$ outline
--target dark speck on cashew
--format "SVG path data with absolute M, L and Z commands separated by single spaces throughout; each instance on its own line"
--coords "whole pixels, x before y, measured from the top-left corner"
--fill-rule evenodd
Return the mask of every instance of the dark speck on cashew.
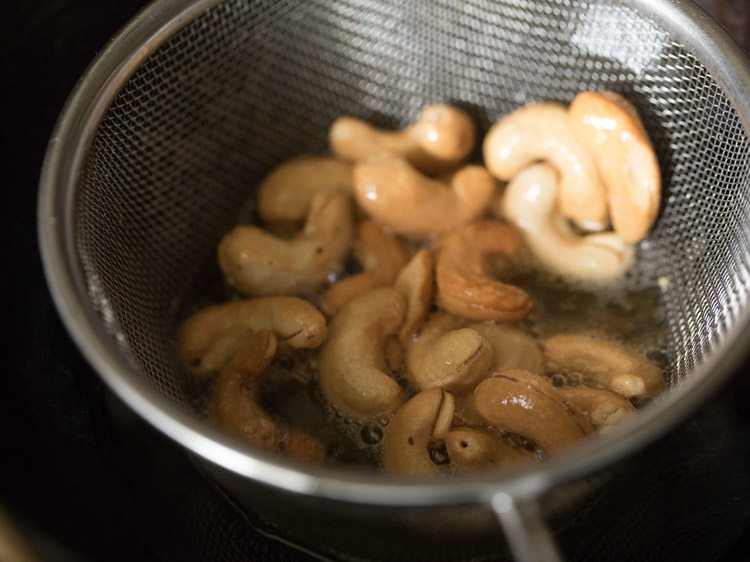
M 481 429 L 469 427 L 459 427 L 450 430 L 445 437 L 445 441 L 452 468 L 459 471 L 470 470 L 484 467 L 499 466 L 506 466 L 521 462 L 527 462 L 535 459 L 535 455 L 530 451 L 513 447 L 507 443 L 499 436 Z

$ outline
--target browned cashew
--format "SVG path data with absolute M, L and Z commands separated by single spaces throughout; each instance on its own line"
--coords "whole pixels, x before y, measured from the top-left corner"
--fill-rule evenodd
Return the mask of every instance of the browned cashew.
M 453 168 L 463 162 L 473 149 L 476 135 L 474 123 L 469 116 L 459 109 L 444 105 L 431 105 L 423 108 L 418 122 L 399 132 L 382 131 L 361 120 L 350 117 L 341 117 L 334 122 L 329 133 L 329 140 L 332 152 L 337 156 L 346 160 L 360 162 L 385 153 L 397 154 L 406 158 L 415 166 L 427 174 L 437 174 Z
M 330 273 L 340 267 L 349 251 L 354 234 L 354 221 L 349 197 L 345 195 L 328 195 L 320 194 L 313 198 L 309 214 L 303 230 L 298 236 L 290 240 L 280 239 L 255 226 L 237 226 L 224 236 L 218 248 L 219 264 L 228 283 L 237 290 L 249 295 L 290 294 L 300 294 L 313 291 L 320 287 Z
M 403 345 L 408 345 L 423 323 L 427 315 L 433 292 L 433 266 L 431 254 L 424 248 L 418 251 L 407 265 L 402 268 L 395 281 L 394 286 L 405 294 L 407 298 L 407 313 L 401 328 L 399 336 Z
M 445 437 L 445 441 L 451 467 L 460 471 L 469 470 L 491 466 L 506 466 L 521 462 L 525 462 L 535 459 L 534 454 L 528 450 L 516 448 L 508 444 L 499 436 L 484 430 L 470 427 L 459 427 L 450 430 Z
M 354 166 L 355 196 L 360 207 L 373 218 L 398 233 L 411 238 L 425 238 L 437 233 L 443 233 L 475 220 L 488 208 L 495 190 L 495 181 L 483 167 L 475 165 L 464 166 L 452 176 L 450 185 L 438 179 L 429 178 L 416 170 L 403 157 L 387 155 Z
M 499 257 L 514 263 L 519 257 L 523 249 L 521 237 L 513 227 L 493 221 L 482 221 L 468 225 L 446 235 L 436 243 L 435 252 L 437 295 L 436 299 L 439 306 L 454 314 L 476 320 L 495 320 L 514 321 L 522 319 L 531 311 L 532 304 L 528 294 L 519 288 L 502 282 L 490 276 L 487 270 L 489 259 Z
M 353 188 L 352 167 L 350 163 L 326 157 L 302 156 L 285 162 L 274 169 L 265 177 L 258 190 L 258 209 L 261 217 L 268 222 L 298 222 L 304 220 L 309 211 L 312 198 L 317 194 L 334 194 L 339 193 L 350 194 Z
M 335 314 L 353 299 L 376 287 L 387 285 L 391 283 L 401 267 L 408 261 L 408 253 L 404 244 L 395 236 L 385 232 L 373 222 L 369 220 L 364 220 L 359 224 L 358 235 L 353 244 L 353 255 L 362 266 L 363 272 L 347 277 L 336 283 L 321 297 L 321 307 L 324 312 L 331 316 Z
M 559 388 L 569 402 L 575 405 L 581 411 L 589 417 L 594 427 L 599 428 L 615 425 L 633 416 L 636 410 L 630 401 L 616 393 L 602 389 L 596 389 L 583 386 L 564 386 Z
M 260 297 L 211 306 L 201 310 L 187 319 L 181 326 L 177 340 L 178 357 L 185 369 L 195 376 L 204 377 L 217 373 L 244 344 L 250 333 L 268 330 L 274 333 L 276 338 L 298 348 L 314 348 L 319 346 L 327 336 L 325 317 L 311 303 L 295 297 Z
M 401 325 L 406 309 L 406 300 L 399 290 L 389 287 L 372 290 L 349 303 L 331 322 L 327 339 L 322 348 L 320 359 L 320 386 L 327 401 L 345 414 L 355 419 L 361 419 L 388 414 L 402 404 L 403 394 L 399 384 L 384 371 L 384 348 L 388 337 L 397 333 Z
M 524 168 L 538 160 L 549 161 L 559 172 L 561 177 L 558 197 L 560 213 L 587 230 L 602 230 L 608 223 L 606 191 L 598 172 L 593 158 L 574 136 L 569 126 L 567 110 L 563 105 L 552 103 L 540 103 L 525 106 L 505 116 L 489 130 L 484 140 L 483 151 L 485 164 L 490 172 L 500 180 L 509 181 Z
M 663 388 L 663 380 L 661 370 L 641 355 L 619 343 L 573 334 L 562 334 L 542 340 L 544 355 L 550 369 L 560 371 L 564 374 L 569 373 L 578 373 L 582 375 L 586 385 L 598 388 L 607 388 L 626 397 L 644 396 L 656 393 Z
M 474 390 L 474 400 L 477 411 L 486 421 L 494 426 L 533 441 L 548 453 L 553 453 L 569 446 L 593 431 L 593 427 L 586 417 L 571 404 L 567 402 L 562 394 L 549 382 L 543 377 L 518 369 L 506 369 L 483 380 Z
M 460 319 L 444 313 L 438 313 L 428 320 L 407 351 L 407 369 L 408 377 L 413 386 L 421 390 L 435 387 L 439 387 L 458 392 L 469 390 L 486 374 L 492 360 L 492 349 L 489 343 L 475 331 L 461 327 L 462 323 Z
M 644 239 L 655 222 L 659 210 L 661 197 L 661 174 L 655 152 L 635 107 L 621 96 L 613 92 L 582 92 L 575 97 L 569 108 L 569 123 L 576 137 L 592 154 L 606 187 L 609 211 L 614 230 L 627 242 L 636 243 Z
M 319 441 L 299 429 L 279 423 L 266 413 L 257 400 L 262 380 L 262 376 L 276 352 L 276 339 L 272 332 L 264 331 L 248 334 L 243 345 L 223 368 L 214 388 L 211 401 L 211 416 L 217 424 L 232 434 L 252 444 L 275 452 L 282 453 L 287 457 L 305 461 L 321 461 L 325 453 L 324 447 Z
M 513 326 L 502 324 L 485 322 L 471 324 L 467 327 L 476 332 L 488 341 L 492 349 L 492 360 L 490 369 L 495 372 L 508 368 L 519 368 L 540 375 L 544 375 L 544 358 L 541 350 L 534 339 L 521 329 Z
M 383 468 L 387 471 L 409 474 L 429 474 L 438 472 L 438 467 L 431 459 L 429 449 L 431 444 L 445 436 L 452 422 L 454 409 L 453 398 L 451 394 L 436 388 L 419 393 L 399 408 L 385 429 L 381 447 Z

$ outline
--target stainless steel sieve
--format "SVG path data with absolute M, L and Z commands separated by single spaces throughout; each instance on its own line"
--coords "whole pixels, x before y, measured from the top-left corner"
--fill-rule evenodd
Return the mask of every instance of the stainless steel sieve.
M 316 521 L 373 520 L 384 534 L 397 525 L 431 539 L 442 559 L 494 559 L 502 556 L 490 528 L 498 517 L 517 559 L 551 559 L 555 552 L 536 505 L 539 494 L 610 466 L 663 433 L 696 408 L 731 375 L 748 348 L 750 262 L 750 70 L 742 52 L 697 6 L 678 0 L 468 0 L 463 2 L 384 0 L 160 0 L 149 6 L 104 49 L 70 98 L 50 142 L 41 180 L 39 228 L 45 271 L 60 314 L 77 344 L 108 385 L 141 416 L 206 462 L 205 468 L 238 498 L 299 535 L 310 533 L 326 554 L 362 560 L 375 549 L 378 559 L 396 558 L 405 550 L 389 551 L 377 537 L 359 537 L 346 543 L 319 531 Z M 446 482 L 379 476 L 334 468 L 297 466 L 238 442 L 215 430 L 188 406 L 182 376 L 174 360 L 173 336 L 180 307 L 211 268 L 218 239 L 235 221 L 259 180 L 276 164 L 297 154 L 325 152 L 328 125 L 340 114 L 358 115 L 382 126 L 401 126 L 413 120 L 424 103 L 447 101 L 468 110 L 483 132 L 500 116 L 525 103 L 544 100 L 567 101 L 586 88 L 618 90 L 637 105 L 659 154 L 665 182 L 664 206 L 656 229 L 640 249 L 634 284 L 660 284 L 669 338 L 669 390 L 643 411 L 637 423 L 589 441 L 537 467 L 471 475 Z M 469 546 L 455 553 L 443 545 L 442 536 Z M 301 506 L 294 517 L 276 506 Z

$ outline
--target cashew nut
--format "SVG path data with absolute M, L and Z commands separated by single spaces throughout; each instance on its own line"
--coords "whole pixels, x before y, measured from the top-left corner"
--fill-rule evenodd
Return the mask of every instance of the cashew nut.
M 255 226 L 236 226 L 222 240 L 218 249 L 219 264 L 229 284 L 243 293 L 254 295 L 283 294 L 300 294 L 317 289 L 332 271 L 338 268 L 346 258 L 354 235 L 354 225 L 351 205 L 348 196 L 342 194 L 332 195 L 321 194 L 314 196 L 306 223 L 302 232 L 292 240 L 280 239 Z
M 344 307 L 347 303 L 371 289 L 390 284 L 400 269 L 408 260 L 408 253 L 403 243 L 396 237 L 385 232 L 369 219 L 360 223 L 357 237 L 354 242 L 353 249 L 354 256 L 361 265 L 364 271 L 358 274 L 347 277 L 336 283 L 321 297 L 321 308 L 327 314 L 332 316 Z
M 323 460 L 325 449 L 319 441 L 299 429 L 278 423 L 267 414 L 257 401 L 263 374 L 276 353 L 276 339 L 272 332 L 264 331 L 258 333 L 252 332 L 246 336 L 245 342 L 222 370 L 214 388 L 211 403 L 211 416 L 217 424 L 234 435 L 254 445 L 283 454 L 288 457 L 311 462 Z
M 353 188 L 352 167 L 350 163 L 326 157 L 302 156 L 288 161 L 275 168 L 264 179 L 258 190 L 258 209 L 261 217 L 268 222 L 300 222 L 307 216 L 312 198 L 317 194 L 326 194 L 330 195 L 338 193 L 350 194 Z
M 560 104 L 550 103 L 539 103 L 525 106 L 505 116 L 490 129 L 484 140 L 483 151 L 485 164 L 490 172 L 500 180 L 509 181 L 521 170 L 537 160 L 549 161 L 560 172 L 559 209 L 562 215 L 574 221 L 581 227 L 588 230 L 602 230 L 608 223 L 606 191 L 592 157 L 576 138 L 570 128 L 566 108 Z
M 632 403 L 618 394 L 604 389 L 596 389 L 583 386 L 564 386 L 559 388 L 569 402 L 575 405 L 580 410 L 589 417 L 594 427 L 599 428 L 615 425 L 633 416 L 636 410 Z
M 543 355 L 535 340 L 521 329 L 510 325 L 483 322 L 471 324 L 467 327 L 476 332 L 488 341 L 492 349 L 492 360 L 490 368 L 492 372 L 497 372 L 507 368 L 516 368 L 525 370 L 538 375 L 544 374 L 544 360 Z
M 419 169 L 428 174 L 437 174 L 451 169 L 463 162 L 473 149 L 476 135 L 474 123 L 468 115 L 459 109 L 445 105 L 432 105 L 424 107 L 417 122 L 404 130 L 397 132 L 382 131 L 361 120 L 350 117 L 343 117 L 336 120 L 330 129 L 329 140 L 332 152 L 340 158 L 351 161 L 360 162 L 385 153 L 390 153 L 403 156 Z
M 513 447 L 508 444 L 499 436 L 484 430 L 468 427 L 459 427 L 450 430 L 445 437 L 446 446 L 450 460 L 451 467 L 460 471 L 476 469 L 492 465 L 501 466 L 534 459 L 534 454 L 526 450 Z
M 429 474 L 438 472 L 438 467 L 432 462 L 429 451 L 430 445 L 445 436 L 452 422 L 454 409 L 453 398 L 451 394 L 436 388 L 419 393 L 399 408 L 385 429 L 381 447 L 383 468 L 387 471 L 411 474 Z
M 177 347 L 180 363 L 192 374 L 199 377 L 206 377 L 217 373 L 238 350 L 244 345 L 250 333 L 267 330 L 273 332 L 278 339 L 298 348 L 316 348 L 326 339 L 326 321 L 322 314 L 310 303 L 295 297 L 260 297 L 211 306 L 199 311 L 184 322 L 178 335 Z
M 439 306 L 454 314 L 476 320 L 494 320 L 515 321 L 524 318 L 532 308 L 532 303 L 527 293 L 519 288 L 492 278 L 487 271 L 489 258 L 498 257 L 514 262 L 520 257 L 523 248 L 520 234 L 511 226 L 492 221 L 482 221 L 460 228 L 442 237 L 435 245 L 435 252 L 437 295 L 436 299 Z
M 423 248 L 418 251 L 407 265 L 402 268 L 395 281 L 394 286 L 405 294 L 407 298 L 407 313 L 401 328 L 399 337 L 403 345 L 407 345 L 423 323 L 427 315 L 433 292 L 433 264 L 430 252 Z
M 474 390 L 474 400 L 477 411 L 487 422 L 499 428 L 533 441 L 548 453 L 552 453 L 567 447 L 593 431 L 593 427 L 587 418 L 571 404 L 567 402 L 562 394 L 549 382 L 543 377 L 518 369 L 506 369 L 483 380 Z
M 582 375 L 585 384 L 597 388 L 606 388 L 626 397 L 644 396 L 656 393 L 663 388 L 663 380 L 661 370 L 642 355 L 619 343 L 573 334 L 563 334 L 550 337 L 542 341 L 543 351 L 549 368 L 564 373 L 578 373 Z
M 446 232 L 476 219 L 487 209 L 495 189 L 495 181 L 483 167 L 474 165 L 464 166 L 452 176 L 450 185 L 438 179 L 428 178 L 416 170 L 401 156 L 386 155 L 354 166 L 355 196 L 360 207 L 373 218 L 398 233 L 413 238 L 425 238 L 437 233 Z
M 409 379 L 413 386 L 421 390 L 436 387 L 458 392 L 469 390 L 486 374 L 492 360 L 492 349 L 489 343 L 475 331 L 460 327 L 462 323 L 461 319 L 442 313 L 438 313 L 428 320 L 407 351 L 407 367 Z
M 545 164 L 537 164 L 523 170 L 513 178 L 506 188 L 503 200 L 503 215 L 523 232 L 532 252 L 544 266 L 561 276 L 575 280 L 605 280 L 620 276 L 630 267 L 634 259 L 634 251 L 631 245 L 623 241 L 617 233 L 609 232 L 579 236 L 556 211 L 557 177 L 554 169 Z
M 390 286 L 373 290 L 353 300 L 333 319 L 329 327 L 328 336 L 320 354 L 320 386 L 327 401 L 345 414 L 356 419 L 361 419 L 388 414 L 402 404 L 403 394 L 400 385 L 383 370 L 384 359 L 383 352 L 388 337 L 397 333 L 406 311 L 406 300 L 401 292 Z
M 614 230 L 627 242 L 636 243 L 644 239 L 655 222 L 659 210 L 661 195 L 661 175 L 655 152 L 635 107 L 621 96 L 613 92 L 584 92 L 577 95 L 571 103 L 568 113 L 570 126 L 578 141 L 586 147 L 593 156 L 606 188 L 610 216 Z

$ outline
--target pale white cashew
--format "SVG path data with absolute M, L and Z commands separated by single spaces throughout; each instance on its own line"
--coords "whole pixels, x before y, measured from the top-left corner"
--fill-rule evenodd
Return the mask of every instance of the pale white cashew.
M 520 328 L 510 325 L 491 322 L 485 322 L 471 324 L 467 327 L 478 333 L 492 346 L 492 361 L 490 367 L 491 372 L 497 372 L 507 368 L 516 368 L 525 370 L 538 375 L 544 375 L 544 360 L 542 352 L 535 340 Z
M 245 343 L 250 334 L 267 330 L 273 332 L 277 339 L 297 348 L 316 348 L 323 342 L 327 334 L 325 318 L 312 304 L 295 297 L 260 297 L 211 306 L 201 310 L 190 317 L 181 325 L 177 340 L 178 357 L 185 369 L 195 376 L 204 377 L 216 374 Z
M 425 238 L 437 233 L 443 233 L 475 220 L 488 208 L 495 190 L 495 181 L 483 167 L 475 165 L 464 166 L 453 175 L 450 184 L 425 176 L 414 168 L 402 156 L 386 155 L 355 165 L 354 170 L 355 195 L 359 205 L 369 216 L 398 233 L 411 238 Z
M 330 316 L 334 315 L 353 299 L 374 288 L 391 284 L 399 270 L 408 260 L 408 252 L 403 242 L 395 236 L 384 231 L 372 221 L 364 220 L 359 224 L 358 233 L 353 246 L 353 255 L 363 268 L 363 272 L 346 277 L 332 285 L 321 297 L 320 304 L 323 311 Z
M 661 174 L 655 152 L 635 107 L 621 96 L 613 92 L 584 92 L 577 95 L 571 103 L 568 114 L 570 126 L 576 137 L 592 154 L 606 187 L 609 211 L 613 228 L 627 243 L 638 243 L 647 236 L 657 217 L 661 201 Z
M 500 436 L 481 429 L 470 427 L 458 427 L 450 430 L 445 437 L 446 447 L 452 468 L 459 471 L 472 470 L 492 466 L 506 466 L 521 462 L 527 462 L 534 459 L 535 455 L 530 451 L 513 447 L 504 441 Z
M 577 373 L 583 376 L 584 384 L 597 388 L 606 388 L 626 397 L 646 396 L 656 393 L 662 389 L 664 383 L 661 370 L 642 355 L 619 343 L 573 334 L 562 334 L 547 338 L 542 341 L 543 350 L 548 367 L 563 374 Z
M 419 393 L 399 408 L 386 427 L 381 445 L 383 469 L 387 471 L 408 474 L 433 474 L 439 471 L 438 466 L 431 460 L 429 448 L 436 441 L 443 438 L 448 431 L 452 422 L 454 409 L 453 395 L 436 388 Z
M 492 221 L 481 221 L 463 227 L 447 234 L 437 241 L 434 247 L 437 292 L 436 299 L 439 306 L 451 313 L 474 320 L 492 320 L 515 321 L 526 317 L 533 306 L 527 293 L 519 288 L 496 279 L 488 271 L 489 260 L 498 257 L 513 264 L 521 259 L 523 248 L 521 236 L 512 226 Z
M 564 386 L 559 388 L 568 401 L 576 405 L 578 409 L 588 416 L 595 428 L 599 429 L 612 426 L 631 418 L 635 415 L 636 410 L 632 403 L 620 395 L 604 389 L 597 389 L 584 386 Z
M 341 266 L 349 251 L 354 235 L 354 220 L 349 196 L 341 194 L 333 195 L 320 194 L 313 197 L 309 214 L 303 230 L 297 237 L 287 240 L 276 237 L 256 226 L 237 226 L 224 236 L 218 248 L 219 264 L 228 283 L 240 292 L 251 295 L 288 294 L 303 294 L 317 290 L 326 280 L 327 276 Z
M 408 264 L 400 270 L 393 285 L 407 296 L 407 312 L 399 336 L 402 344 L 406 346 L 411 342 L 414 335 L 422 325 L 428 313 L 433 291 L 433 266 L 432 257 L 429 251 L 422 247 L 414 256 Z
M 570 128 L 566 108 L 560 104 L 550 103 L 539 103 L 525 106 L 505 116 L 489 130 L 484 140 L 483 149 L 485 165 L 494 176 L 504 181 L 509 181 L 524 168 L 538 160 L 548 161 L 558 170 L 561 176 L 558 198 L 560 213 L 586 230 L 603 230 L 608 223 L 606 192 L 592 157 L 584 147 L 577 141 Z
M 312 198 L 318 194 L 351 194 L 353 189 L 352 167 L 350 163 L 328 157 L 302 156 L 283 163 L 270 172 L 264 179 L 258 190 L 258 210 L 261 217 L 267 222 L 301 222 L 308 214 Z
M 406 309 L 406 299 L 401 292 L 390 286 L 373 290 L 351 301 L 332 321 L 329 327 L 327 340 L 322 348 L 319 362 L 320 386 L 327 401 L 340 411 L 354 419 L 362 419 L 389 414 L 402 403 L 403 393 L 398 383 L 384 371 L 384 348 L 388 337 L 397 333 L 401 325 Z
M 463 320 L 444 313 L 437 313 L 426 322 L 421 331 L 408 349 L 406 358 L 407 368 L 407 375 L 411 384 L 416 388 L 421 390 L 438 387 L 457 392 L 470 390 L 485 376 L 492 360 L 492 349 L 489 343 L 475 331 L 461 327 Z
M 417 122 L 404 130 L 396 132 L 378 130 L 364 121 L 350 117 L 341 117 L 334 122 L 329 132 L 329 142 L 333 154 L 340 158 L 351 161 L 360 162 L 385 153 L 401 155 L 422 171 L 429 174 L 437 174 L 453 169 L 466 159 L 474 147 L 476 132 L 474 124 L 470 117 L 459 109 L 445 105 L 433 105 L 424 107 Z
M 601 281 L 615 278 L 622 275 L 632 265 L 634 258 L 634 248 L 617 234 L 612 232 L 591 234 L 579 236 L 558 213 L 556 207 L 558 184 L 557 176 L 553 168 L 545 164 L 536 164 L 520 172 L 507 186 L 503 199 L 503 215 L 523 232 L 528 245 L 541 264 L 560 276 L 574 280 Z
M 496 427 L 521 436 L 534 442 L 549 454 L 567 448 L 593 431 L 590 421 L 549 382 L 543 377 L 518 369 L 506 369 L 483 380 L 474 390 L 474 400 L 477 411 L 487 422 Z
M 326 450 L 318 440 L 301 430 L 276 421 L 262 408 L 258 400 L 263 374 L 276 353 L 276 339 L 272 332 L 264 331 L 247 335 L 243 345 L 222 369 L 211 396 L 210 411 L 211 418 L 221 427 L 233 435 L 257 446 L 282 454 L 286 457 L 304 461 L 315 462 L 322 461 Z

